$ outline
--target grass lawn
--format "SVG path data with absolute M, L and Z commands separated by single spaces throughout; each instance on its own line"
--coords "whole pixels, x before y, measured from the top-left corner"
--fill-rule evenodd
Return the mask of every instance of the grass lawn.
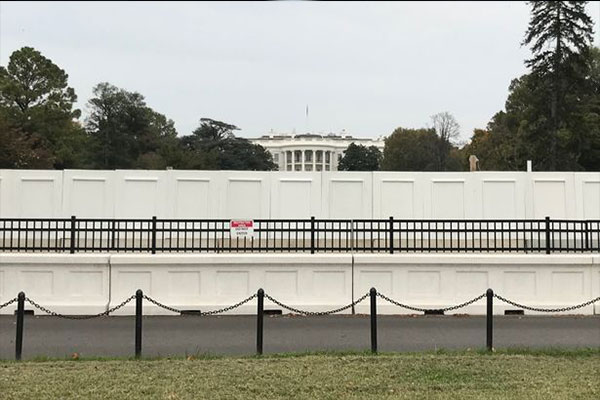
M 475 352 L 449 352 L 371 355 L 364 353 L 330 353 L 252 357 L 204 357 L 184 359 L 130 360 L 42 360 L 22 362 L 0 361 L 0 399 L 15 399 L 289 399 L 447 399 L 600 399 L 600 349 L 573 351 L 508 351 L 490 354 Z

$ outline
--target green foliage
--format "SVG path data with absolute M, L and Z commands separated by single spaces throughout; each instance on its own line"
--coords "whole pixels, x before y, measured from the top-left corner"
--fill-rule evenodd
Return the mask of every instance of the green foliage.
M 14 164 L 13 167 L 31 165 L 42 166 L 46 165 L 58 168 L 74 167 L 81 161 L 80 156 L 86 145 L 86 138 L 82 129 L 74 120 L 80 117 L 80 111 L 72 108 L 77 98 L 73 89 L 68 86 L 68 75 L 50 60 L 31 47 L 24 47 L 12 53 L 7 67 L 0 67 L 0 117 L 4 119 L 6 124 L 17 130 L 22 138 L 10 142 L 24 146 L 32 146 L 29 151 L 46 158 L 44 162 Z
M 122 168 L 142 168 L 163 169 L 173 161 L 177 161 L 179 156 L 176 151 L 177 133 L 174 127 L 174 122 L 147 106 L 142 95 L 136 92 L 129 92 L 106 83 L 100 83 L 95 87 L 93 92 L 95 97 L 89 100 L 90 114 L 86 121 L 86 126 L 92 140 L 92 161 L 95 168 L 109 169 Z
M 439 144 L 439 138 L 436 134 L 434 128 L 426 129 L 413 129 L 397 128 L 390 136 L 385 139 L 385 145 L 383 155 L 382 170 L 397 171 L 435 171 L 440 170 L 437 155 Z
M 207 118 L 202 118 L 200 126 L 189 136 L 182 137 L 181 141 L 184 152 L 184 162 L 181 168 L 195 168 L 200 165 L 204 169 L 235 170 L 274 170 L 277 166 L 273 162 L 271 154 L 261 146 L 253 144 L 246 139 L 234 137 L 233 131 L 239 129 L 234 125 Z
M 351 143 L 346 150 L 338 165 L 338 170 L 345 171 L 379 171 L 382 157 L 382 153 L 377 147 L 373 146 L 367 147 L 363 145 L 358 145 Z

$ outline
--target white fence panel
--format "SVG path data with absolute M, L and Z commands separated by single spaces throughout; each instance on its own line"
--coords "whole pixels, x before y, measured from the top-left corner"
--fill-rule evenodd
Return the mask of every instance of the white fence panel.
M 423 219 L 423 192 L 426 173 L 396 172 L 380 172 L 373 174 L 373 219 L 386 219 L 392 216 L 396 219 Z
M 269 172 L 251 171 L 221 171 L 220 200 L 221 208 L 217 218 L 232 219 L 268 219 L 270 216 L 270 192 L 271 176 Z
M 575 206 L 576 206 L 577 213 L 576 218 L 583 219 L 593 219 L 600 220 L 600 172 L 596 173 L 579 173 L 575 174 L 575 192 L 577 201 Z
M 111 308 L 141 289 L 147 295 L 164 304 L 186 311 L 205 311 L 223 308 L 234 304 L 254 294 L 260 288 L 278 300 L 290 306 L 312 311 L 322 311 L 346 305 L 352 301 L 352 255 L 327 255 L 309 256 L 288 254 L 284 255 L 212 255 L 208 256 L 172 255 L 141 256 L 133 255 L 112 255 L 111 260 Z M 256 299 L 228 312 L 232 314 L 256 314 Z M 144 314 L 173 314 L 146 301 L 144 305 Z M 265 299 L 265 310 L 279 309 L 284 313 L 289 312 Z M 121 309 L 117 314 L 134 314 L 134 303 Z
M 69 315 L 94 314 L 106 311 L 109 301 L 109 255 L 80 255 L 30 254 L 24 255 L 0 254 L 0 304 L 15 297 L 21 290 L 30 298 L 37 303 L 56 312 Z M 16 309 L 16 302 L 0 311 L 3 314 L 13 314 Z M 25 309 L 34 311 L 35 315 L 46 315 L 26 302 Z
M 529 182 L 530 202 L 530 210 L 528 213 L 529 218 L 541 219 L 548 215 L 554 219 L 572 219 L 576 218 L 575 203 L 575 186 L 573 173 L 547 172 L 528 173 Z
M 167 171 L 122 170 L 115 171 L 116 176 L 115 187 L 115 217 L 132 219 L 137 218 L 148 219 L 155 215 L 159 218 L 168 218 L 170 209 L 167 205 L 168 186 L 167 177 Z
M 111 171 L 76 170 L 57 171 L 49 170 L 0 170 L 0 218 L 51 218 L 75 216 L 82 218 L 150 218 L 154 215 L 160 218 L 288 219 L 311 217 L 342 219 L 386 219 L 392 216 L 397 219 L 514 219 L 550 217 L 554 219 L 600 219 L 600 173 L 542 172 L 330 172 L 186 171 L 119 170 Z
M 63 217 L 68 218 L 73 215 L 79 218 L 114 218 L 114 213 L 115 196 L 114 181 L 115 175 L 114 171 L 87 170 L 65 170 L 63 174 L 62 213 Z
M 314 172 L 281 172 L 272 176 L 271 187 L 271 210 L 270 217 L 273 219 L 307 219 L 314 215 L 317 218 L 322 218 L 322 212 L 321 207 L 322 189 L 321 174 Z
M 221 173 L 214 171 L 191 171 L 173 170 L 168 173 L 169 186 L 168 207 L 169 215 L 176 219 L 203 219 L 214 218 L 218 214 L 220 177 Z
M 355 254 L 354 259 L 354 290 L 356 298 L 374 287 L 383 294 L 401 303 L 420 308 L 438 309 L 462 303 L 484 293 L 489 288 L 504 297 L 522 304 L 534 307 L 551 308 L 567 307 L 585 302 L 595 297 L 592 288 L 593 272 L 591 255 L 574 256 L 496 255 L 367 255 Z M 447 314 L 485 314 L 486 301 L 484 297 L 472 305 L 453 311 Z M 379 299 L 378 311 L 385 314 L 413 314 L 416 312 L 401 308 Z M 500 314 L 517 308 L 494 299 L 494 312 Z M 595 307 L 591 305 L 568 313 L 575 314 L 593 314 Z M 357 313 L 368 313 L 368 302 L 357 306 Z M 537 314 L 526 310 L 525 314 Z
M 324 218 L 337 219 L 372 219 L 372 173 L 366 172 L 325 172 L 322 176 L 323 189 L 322 192 L 322 209 Z

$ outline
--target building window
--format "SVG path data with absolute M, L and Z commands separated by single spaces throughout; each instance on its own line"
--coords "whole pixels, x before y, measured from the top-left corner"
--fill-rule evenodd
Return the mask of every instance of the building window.
M 316 162 L 318 163 L 322 163 L 323 157 L 323 152 L 319 150 L 317 151 L 316 152 Z
M 296 164 L 295 167 L 295 171 L 301 171 L 302 169 L 302 165 Z
M 298 150 L 294 152 L 294 157 L 295 163 L 300 163 L 302 159 L 302 152 Z
M 330 163 L 330 152 L 328 151 L 326 152 L 325 153 L 325 161 L 326 163 Z
M 312 166 L 311 164 L 307 164 L 306 166 L 305 164 L 305 171 L 312 171 Z
M 273 156 L 273 159 L 275 163 L 279 163 L 279 153 L 275 153 Z
M 313 151 L 311 150 L 306 150 L 305 153 L 305 161 L 308 162 L 312 162 L 313 156 Z

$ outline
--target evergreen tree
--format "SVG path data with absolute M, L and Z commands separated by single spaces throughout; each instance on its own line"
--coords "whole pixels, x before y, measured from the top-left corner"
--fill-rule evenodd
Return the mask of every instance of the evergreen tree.
M 526 60 L 526 66 L 531 68 L 533 80 L 538 92 L 537 96 L 550 99 L 548 108 L 543 111 L 548 121 L 540 127 L 547 131 L 545 140 L 548 156 L 547 161 L 542 166 L 549 169 L 556 169 L 559 162 L 558 153 L 560 149 L 560 135 L 564 137 L 568 133 L 562 132 L 566 127 L 566 116 L 571 110 L 565 104 L 565 98 L 585 77 L 589 72 L 589 60 L 593 31 L 593 20 L 584 12 L 587 2 L 577 1 L 534 1 L 529 3 L 532 8 L 530 22 L 523 43 L 531 46 L 533 58 Z

